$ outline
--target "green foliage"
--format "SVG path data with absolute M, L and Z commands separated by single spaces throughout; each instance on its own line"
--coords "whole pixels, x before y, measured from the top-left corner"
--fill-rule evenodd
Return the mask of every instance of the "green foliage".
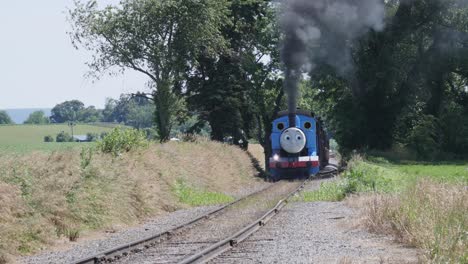
M 44 142 L 54 142 L 54 137 L 50 135 L 48 135 L 44 137 Z
M 96 1 L 76 2 L 76 6 L 70 13 L 70 19 L 73 29 L 71 35 L 73 43 L 93 52 L 94 61 L 89 64 L 93 73 L 99 73 L 105 71 L 113 66 L 132 69 L 142 73 L 151 79 L 149 86 L 153 89 L 152 98 L 156 105 L 156 119 L 161 140 L 168 140 L 172 125 L 179 109 L 182 76 L 189 66 L 196 64 L 196 58 L 201 54 L 212 57 L 218 51 L 225 49 L 226 43 L 220 31 L 229 21 L 227 15 L 228 0 L 209 0 L 195 1 L 123 0 L 117 5 L 110 5 L 103 9 L 99 9 Z
M 354 70 L 348 74 L 339 74 L 329 65 L 319 62 L 310 74 L 311 78 L 306 85 L 302 107 L 311 108 L 326 119 L 326 123 L 345 153 L 355 149 L 370 149 L 387 150 L 397 144 L 407 144 L 419 154 L 421 158 L 430 159 L 445 153 L 453 153 L 457 157 L 468 156 L 468 148 L 466 144 L 468 121 L 466 117 L 468 113 L 468 94 L 466 88 L 468 81 L 468 52 L 463 43 L 468 31 L 466 20 L 468 8 L 461 0 L 445 1 L 416 0 L 412 1 L 386 1 L 387 21 L 392 21 L 380 32 L 370 31 L 355 43 L 349 42 L 347 48 L 351 51 Z
M 99 140 L 99 134 L 97 133 L 90 133 L 90 132 L 86 134 L 87 141 L 93 142 Z
M 439 119 L 441 136 L 443 135 L 440 140 L 441 150 L 445 152 L 455 153 L 459 158 L 465 155 L 468 148 L 468 110 L 465 105 L 465 109 L 459 104 L 452 102 L 450 102 L 446 104 L 445 103 L 443 108 Z
M 48 117 L 47 117 L 43 111 L 36 111 L 32 113 L 31 113 L 26 121 L 24 121 L 24 124 L 47 124 L 50 122 Z
M 175 136 L 183 134 L 190 134 L 202 136 L 207 137 L 209 137 L 211 132 L 211 128 L 208 122 L 200 118 L 200 116 L 195 114 L 191 114 L 193 115 L 189 116 L 183 120 L 182 121 L 172 128 L 171 135 L 175 135 Z
M 182 179 L 177 180 L 173 189 L 174 192 L 179 199 L 180 202 L 193 206 L 202 206 L 222 204 L 228 203 L 233 201 L 234 199 L 230 196 L 221 193 L 211 192 L 194 188 L 189 185 Z
M 77 121 L 88 123 L 97 122 L 101 120 L 102 119 L 102 115 L 101 111 L 97 109 L 93 106 L 90 106 L 83 109 L 78 113 L 78 117 Z
M 126 125 L 131 126 L 138 129 L 151 127 L 154 123 L 154 114 L 155 110 L 154 103 L 150 99 L 146 98 L 144 94 L 137 93 L 137 94 L 133 96 L 127 95 L 122 94 L 118 100 L 110 99 L 106 100 L 105 108 L 103 111 L 103 122 L 113 122 L 122 123 Z
M 382 170 L 380 167 L 369 164 L 356 158 L 351 162 L 349 170 L 346 171 L 340 180 L 331 182 L 322 183 L 318 190 L 309 192 L 305 192 L 302 195 L 302 200 L 310 202 L 315 201 L 342 201 L 347 195 L 351 194 L 367 192 L 382 192 L 386 193 L 395 191 L 398 188 L 396 179 L 391 179 L 394 176 L 387 177 L 387 172 Z
M 95 1 L 79 1 L 69 16 L 73 28 L 71 36 L 75 45 L 88 49 L 95 55 L 90 67 L 92 72 L 98 74 L 114 66 L 136 70 L 150 78 L 151 100 L 155 107 L 134 105 L 134 100 L 109 100 L 103 112 L 104 120 L 129 124 L 138 128 L 151 127 L 151 121 L 155 121 L 161 141 L 167 140 L 175 127 L 187 121 L 187 113 L 198 114 L 199 120 L 210 122 L 212 139 L 221 140 L 226 136 L 241 137 L 243 130 L 248 138 L 256 137 L 269 155 L 269 134 L 271 121 L 278 110 L 284 107 L 279 49 L 280 36 L 277 25 L 278 5 L 269 1 L 254 0 L 244 1 L 217 1 L 213 0 L 191 1 L 124 0 L 121 4 L 101 9 Z M 343 43 L 354 63 L 352 71 L 345 74 L 339 73 L 324 61 L 317 61 L 309 74 L 311 80 L 301 82 L 302 99 L 299 103 L 302 108 L 310 109 L 324 118 L 328 130 L 332 131 L 344 154 L 349 153 L 354 149 L 375 149 L 384 151 L 396 145 L 407 145 L 425 159 L 432 159 L 441 155 L 463 157 L 468 155 L 468 94 L 465 87 L 468 83 L 467 48 L 463 45 L 468 27 L 466 20 L 468 9 L 460 0 L 443 1 L 415 0 L 411 1 L 385 1 L 387 26 L 381 31 L 368 31 L 360 40 Z M 435 123 L 437 132 L 433 134 L 425 129 L 432 128 Z
M 411 131 L 407 140 L 409 146 L 414 149 L 419 156 L 423 158 L 428 159 L 434 158 L 440 149 L 440 146 L 437 141 L 437 137 L 440 133 L 438 126 L 437 121 L 435 117 L 430 115 L 424 115 L 418 120 L 416 120 L 415 124 Z
M 92 148 L 82 148 L 81 152 L 80 153 L 80 166 L 83 170 L 87 168 L 91 163 L 94 151 L 94 149 Z
M 421 179 L 427 178 L 436 183 L 449 184 L 458 184 L 463 186 L 468 184 L 468 163 L 464 162 L 449 164 L 439 163 L 409 162 L 403 164 L 391 162 L 381 157 L 370 157 L 367 161 L 355 155 L 348 165 L 348 170 L 344 172 L 340 179 L 336 181 L 323 183 L 319 189 L 315 191 L 303 193 L 301 199 L 305 201 L 338 201 L 344 199 L 347 195 L 357 193 L 400 193 L 413 186 Z
M 0 125 L 5 124 L 13 124 L 13 121 L 12 120 L 6 111 L 0 110 Z
M 102 139 L 106 137 L 109 133 L 110 132 L 105 131 L 103 132 L 101 132 L 100 135 L 100 139 Z
M 56 138 L 56 142 L 73 142 L 74 140 L 72 136 L 66 132 L 63 131 L 58 134 L 57 134 Z
M 77 100 L 72 100 L 70 101 L 66 101 L 62 103 L 56 105 L 51 111 L 51 115 L 50 120 L 54 123 L 64 123 L 73 121 L 74 122 L 80 122 L 89 123 L 101 121 L 103 119 L 101 110 L 96 109 L 94 106 L 85 107 L 81 101 Z
M 134 151 L 139 149 L 148 147 L 149 143 L 144 132 L 140 130 L 130 129 L 114 128 L 111 132 L 99 141 L 97 146 L 100 151 L 104 153 L 110 153 L 115 156 L 117 156 L 124 152 Z
M 321 184 L 319 189 L 314 191 L 306 191 L 301 193 L 299 200 L 306 202 L 327 201 L 340 201 L 344 199 L 346 194 L 345 189 L 345 184 L 342 182 L 337 183 L 333 182 L 326 182 Z
M 64 123 L 70 121 L 78 121 L 79 119 L 79 114 L 84 108 L 84 104 L 80 101 L 76 100 L 72 100 L 70 101 L 66 101 L 62 103 L 56 105 L 51 111 L 51 115 L 50 119 L 55 123 Z
M 146 138 L 149 140 L 157 140 L 159 138 L 158 135 L 157 129 L 153 128 L 146 128 L 141 130 L 146 134 Z

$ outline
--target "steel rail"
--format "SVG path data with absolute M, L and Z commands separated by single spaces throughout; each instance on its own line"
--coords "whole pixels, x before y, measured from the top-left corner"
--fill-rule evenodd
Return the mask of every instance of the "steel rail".
M 118 246 L 108 250 L 90 256 L 71 263 L 76 264 L 89 264 L 110 262 L 124 256 L 134 253 L 140 252 L 147 248 L 151 247 L 169 238 L 182 230 L 211 217 L 224 210 L 237 204 L 262 192 L 266 191 L 275 186 L 275 184 L 271 184 L 271 185 L 258 191 L 252 193 L 204 214 L 190 221 L 170 229 L 151 236 Z M 254 222 L 229 238 L 219 242 L 213 245 L 199 253 L 189 258 L 191 259 L 198 255 L 205 255 L 204 251 L 214 251 L 208 255 L 211 255 L 211 259 L 230 249 L 237 244 L 244 240 L 267 222 L 284 207 L 291 196 L 303 189 L 309 179 L 307 179 L 296 189 L 287 195 L 284 199 L 279 201 L 276 206 Z M 184 260 L 180 263 L 198 263 L 198 261 L 190 262 L 184 262 L 187 260 Z M 323 174 L 315 178 L 323 178 L 324 174 Z M 200 258 L 206 261 L 210 259 L 205 258 Z M 216 251 L 211 249 L 216 247 L 217 247 Z M 220 252 L 222 253 L 215 254 L 215 252 Z M 225 247 L 225 250 L 220 250 Z
M 145 249 L 155 245 L 165 239 L 170 237 L 177 232 L 185 228 L 187 228 L 224 210 L 243 201 L 260 193 L 266 191 L 276 185 L 271 183 L 271 185 L 248 195 L 240 198 L 232 202 L 222 206 L 218 208 L 208 212 L 192 220 L 183 224 L 170 229 L 151 236 L 122 245 L 113 248 L 93 255 L 79 260 L 71 263 L 76 264 L 88 264 L 101 263 L 111 261 L 117 257 L 129 255 L 130 253 L 134 253 L 139 252 Z
M 218 256 L 231 249 L 240 243 L 245 240 L 252 234 L 259 230 L 263 226 L 272 218 L 279 213 L 281 209 L 285 206 L 291 197 L 301 191 L 305 186 L 310 179 L 306 179 L 300 186 L 290 193 L 283 199 L 279 201 L 276 205 L 261 217 L 245 227 L 236 233 L 225 239 L 216 243 L 193 255 L 179 262 L 179 264 L 200 263 L 204 263 Z

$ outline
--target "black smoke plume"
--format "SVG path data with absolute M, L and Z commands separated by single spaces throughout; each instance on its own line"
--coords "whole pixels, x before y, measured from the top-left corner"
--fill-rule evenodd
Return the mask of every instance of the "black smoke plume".
M 325 63 L 335 68 L 338 73 L 344 75 L 352 70 L 352 62 L 350 52 L 350 44 L 370 29 L 377 30 L 382 30 L 384 26 L 384 0 L 283 0 L 280 21 L 281 28 L 284 35 L 281 57 L 285 67 L 285 90 L 288 95 L 288 109 L 290 113 L 294 113 L 297 105 L 298 95 L 298 83 L 303 72 L 309 72 L 319 63 Z

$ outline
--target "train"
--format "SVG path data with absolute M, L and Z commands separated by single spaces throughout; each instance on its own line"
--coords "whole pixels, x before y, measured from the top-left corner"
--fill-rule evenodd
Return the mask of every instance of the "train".
M 272 129 L 270 139 L 272 152 L 269 158 L 269 179 L 275 181 L 286 178 L 297 178 L 308 177 L 316 175 L 329 163 L 329 139 L 320 118 L 315 116 L 311 111 L 297 109 L 294 114 L 287 111 L 280 111 L 272 123 Z

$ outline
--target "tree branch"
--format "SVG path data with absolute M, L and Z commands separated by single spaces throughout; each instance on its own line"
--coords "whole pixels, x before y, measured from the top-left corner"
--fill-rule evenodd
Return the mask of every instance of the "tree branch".
M 118 44 L 114 43 L 110 38 L 105 35 L 107 34 L 102 33 L 102 35 L 106 40 L 108 42 L 116 49 L 117 49 L 119 53 L 123 56 L 126 61 L 130 66 L 133 69 L 146 75 L 156 83 L 160 82 L 158 76 L 156 76 L 145 70 L 137 66 L 127 54 L 125 53 L 128 53 L 121 48 L 120 48 Z

